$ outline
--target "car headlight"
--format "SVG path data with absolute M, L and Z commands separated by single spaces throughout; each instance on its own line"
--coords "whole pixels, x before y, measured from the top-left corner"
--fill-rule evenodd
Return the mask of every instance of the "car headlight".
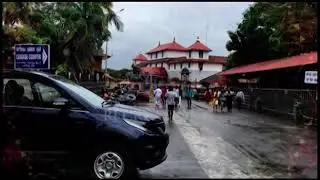
M 149 130 L 142 126 L 146 123 L 140 121 L 129 119 L 124 119 L 124 121 L 128 124 L 137 128 L 145 132 L 148 132 Z

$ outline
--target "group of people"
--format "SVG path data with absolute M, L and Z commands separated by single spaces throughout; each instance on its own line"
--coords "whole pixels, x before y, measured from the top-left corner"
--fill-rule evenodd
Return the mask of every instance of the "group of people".
M 155 108 L 158 109 L 159 109 L 161 104 L 164 109 L 167 105 L 169 121 L 172 121 L 173 113 L 174 110 L 178 110 L 179 109 L 181 105 L 182 93 L 183 92 L 181 86 L 175 86 L 177 87 L 169 86 L 164 86 L 160 87 L 162 88 L 158 87 L 154 90 Z M 186 89 L 186 97 L 188 104 L 188 109 L 191 109 L 191 100 L 193 96 L 193 92 L 190 86 Z
M 239 111 L 241 108 L 242 103 L 245 101 L 244 92 L 239 89 L 237 93 L 236 93 L 229 88 L 223 88 L 221 89 L 215 89 L 213 93 L 212 94 L 212 98 L 210 102 L 208 103 L 213 107 L 213 111 L 215 108 L 216 112 L 219 108 L 222 113 L 224 107 L 227 107 L 228 112 L 232 112 L 233 101 L 234 97 L 235 97 L 238 109 Z

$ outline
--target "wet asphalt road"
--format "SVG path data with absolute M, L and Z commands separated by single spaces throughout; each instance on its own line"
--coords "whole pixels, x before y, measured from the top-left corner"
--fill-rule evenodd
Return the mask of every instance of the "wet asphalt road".
M 245 111 L 241 112 L 235 110 L 231 113 L 213 112 L 206 104 L 195 102 L 190 110 L 186 109 L 183 102 L 182 108 L 174 114 L 174 120 L 172 124 L 168 124 L 167 117 L 167 112 L 164 110 L 155 110 L 152 104 L 142 106 L 164 116 L 167 124 L 167 129 L 170 135 L 170 143 L 168 149 L 168 159 L 161 164 L 149 170 L 141 171 L 141 178 L 231 178 L 296 178 L 300 177 L 309 178 L 317 178 L 317 133 L 311 130 L 296 127 L 291 123 L 284 120 L 280 120 L 266 116 Z
M 169 125 L 167 115 L 167 111 L 163 109 L 155 110 L 153 104 L 145 104 L 139 107 L 150 110 L 163 116 L 167 126 L 166 130 L 170 135 L 170 141 L 167 150 L 168 157 L 166 161 L 156 167 L 146 170 L 140 172 L 140 179 L 185 178 L 296 178 L 300 177 L 309 178 L 317 178 L 317 132 L 296 127 L 289 122 L 246 111 L 240 112 L 236 110 L 230 113 L 213 112 L 206 104 L 199 102 L 193 102 L 191 111 L 185 108 L 186 102 L 183 102 L 181 109 L 174 113 L 173 122 Z M 74 170 L 74 173 L 81 176 L 79 170 Z M 47 174 L 42 176 L 47 177 L 53 177 Z

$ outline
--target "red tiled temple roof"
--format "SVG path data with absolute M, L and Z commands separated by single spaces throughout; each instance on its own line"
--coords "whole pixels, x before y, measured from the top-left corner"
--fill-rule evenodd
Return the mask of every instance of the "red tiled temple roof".
M 148 60 L 147 57 L 146 57 L 142 54 L 141 53 L 137 55 L 133 60 L 140 61 L 147 61 Z
M 141 63 L 136 66 L 141 67 L 142 67 L 148 64 L 153 64 L 158 63 L 165 62 L 169 64 L 178 63 L 188 63 L 186 62 L 196 63 L 201 62 L 205 63 L 220 64 L 225 64 L 226 62 L 226 57 L 218 56 L 209 56 L 209 60 L 203 59 L 188 59 L 185 57 L 183 57 L 167 58 L 152 60 L 148 60 Z
M 191 50 L 203 51 L 208 52 L 212 51 L 211 49 L 206 46 L 198 40 L 197 41 L 186 49 Z
M 144 74 L 151 74 L 153 76 L 163 77 L 167 77 L 167 70 L 166 72 L 165 68 L 161 67 L 142 67 L 140 70 L 141 73 Z
M 158 52 L 166 50 L 181 51 L 187 51 L 188 49 L 184 47 L 175 41 L 175 40 L 174 38 L 173 42 L 169 43 L 167 43 L 160 45 L 160 42 L 159 45 L 157 47 L 151 50 L 146 53 L 147 54 Z

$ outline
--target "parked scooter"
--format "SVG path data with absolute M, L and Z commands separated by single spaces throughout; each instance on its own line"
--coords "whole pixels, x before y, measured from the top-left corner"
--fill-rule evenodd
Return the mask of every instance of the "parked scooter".
M 119 94 L 117 98 L 116 96 L 117 101 L 122 104 L 129 105 L 135 105 L 136 103 L 136 96 L 133 94 L 121 94 L 120 96 Z
M 136 98 L 135 94 L 131 93 L 127 93 L 124 91 L 123 90 L 119 90 L 119 91 L 113 94 L 112 97 L 109 98 L 113 99 L 116 102 L 127 105 L 135 105 L 136 103 Z

